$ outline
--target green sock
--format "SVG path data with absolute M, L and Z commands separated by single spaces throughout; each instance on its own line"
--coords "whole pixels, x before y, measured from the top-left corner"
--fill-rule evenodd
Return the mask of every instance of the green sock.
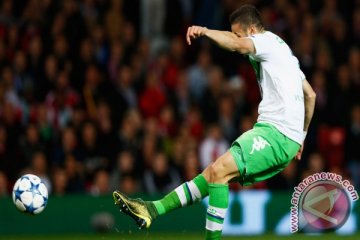
M 155 218 L 159 215 L 165 214 L 175 209 L 186 206 L 199 201 L 208 195 L 208 182 L 202 174 L 200 174 L 192 180 L 184 183 L 168 194 L 160 200 L 152 202 L 156 210 L 154 214 L 153 218 Z
M 221 237 L 222 229 L 224 220 L 228 206 L 228 202 L 229 188 L 227 184 L 209 184 L 209 205 L 207 209 L 206 220 L 206 240 L 219 240 Z

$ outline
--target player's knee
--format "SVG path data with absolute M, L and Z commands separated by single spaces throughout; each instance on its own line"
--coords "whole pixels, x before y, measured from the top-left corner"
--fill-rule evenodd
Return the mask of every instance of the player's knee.
M 217 162 L 213 162 L 209 167 L 210 182 L 213 183 L 223 183 L 227 181 L 225 181 L 224 168 L 221 163 Z

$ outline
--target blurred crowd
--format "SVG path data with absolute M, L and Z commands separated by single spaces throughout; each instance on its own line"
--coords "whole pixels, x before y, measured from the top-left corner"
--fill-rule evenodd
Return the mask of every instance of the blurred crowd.
M 332 171 L 352 180 L 355 185 L 360 185 L 360 0 L 326 0 L 320 1 L 298 0 L 248 1 L 226 0 L 62 0 L 2 0 L 0 4 L 0 195 L 9 195 L 13 183 L 23 173 L 33 173 L 43 178 L 52 195 L 86 192 L 95 195 L 106 194 L 117 188 L 129 194 L 144 192 L 152 194 L 168 192 L 183 181 L 190 180 L 225 151 L 236 137 L 253 126 L 257 118 L 257 107 L 260 97 L 255 75 L 246 57 L 220 49 L 206 39 L 200 39 L 187 46 L 184 37 L 187 27 L 192 24 L 229 31 L 228 15 L 244 2 L 254 4 L 260 9 L 266 28 L 282 37 L 289 45 L 297 57 L 304 72 L 317 94 L 315 114 L 306 141 L 302 161 L 293 161 L 286 170 L 269 181 L 257 184 L 254 188 L 289 190 L 303 178 L 315 172 Z

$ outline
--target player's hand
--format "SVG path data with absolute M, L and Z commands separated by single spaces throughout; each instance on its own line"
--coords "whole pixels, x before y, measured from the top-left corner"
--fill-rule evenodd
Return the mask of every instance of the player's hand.
M 188 44 L 191 45 L 191 40 L 194 39 L 198 38 L 204 35 L 207 29 L 206 27 L 196 26 L 190 26 L 187 31 L 186 38 Z
M 296 160 L 301 160 L 301 158 L 304 146 L 304 143 L 303 143 L 300 148 L 295 157 Z

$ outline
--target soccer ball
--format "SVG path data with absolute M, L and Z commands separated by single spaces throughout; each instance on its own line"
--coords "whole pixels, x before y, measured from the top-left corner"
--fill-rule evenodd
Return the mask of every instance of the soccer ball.
M 38 176 L 31 174 L 26 174 L 18 179 L 15 184 L 13 190 L 12 195 L 13 201 L 15 205 L 19 211 L 33 215 L 39 214 L 43 211 L 46 206 L 48 199 L 48 191 L 44 183 Z

